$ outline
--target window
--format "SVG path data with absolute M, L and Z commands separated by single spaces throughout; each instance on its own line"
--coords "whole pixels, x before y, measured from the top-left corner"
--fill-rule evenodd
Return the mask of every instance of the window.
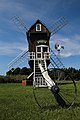
M 36 24 L 36 31 L 41 31 L 41 24 Z
M 41 58 L 41 53 L 38 53 L 37 56 L 37 58 Z
M 43 52 L 48 52 L 48 48 L 47 47 L 43 47 Z
M 41 52 L 41 47 L 37 47 L 37 52 Z

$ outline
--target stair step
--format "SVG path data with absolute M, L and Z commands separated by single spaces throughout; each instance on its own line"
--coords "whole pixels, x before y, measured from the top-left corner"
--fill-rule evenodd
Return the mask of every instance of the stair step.
M 35 63 L 35 79 L 36 83 L 35 83 L 37 87 L 42 86 L 46 86 L 47 85 L 45 81 L 45 79 L 44 79 L 38 64 L 38 60 L 36 60 Z M 43 68 L 45 69 L 45 64 L 43 59 L 42 63 L 41 63 Z

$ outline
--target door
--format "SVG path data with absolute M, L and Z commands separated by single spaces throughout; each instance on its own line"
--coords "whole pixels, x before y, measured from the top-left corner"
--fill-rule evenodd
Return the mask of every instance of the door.
M 44 54 L 49 52 L 49 47 L 47 46 L 42 46 L 44 45 L 40 46 L 36 46 L 36 58 L 39 59 L 43 59 L 44 58 Z

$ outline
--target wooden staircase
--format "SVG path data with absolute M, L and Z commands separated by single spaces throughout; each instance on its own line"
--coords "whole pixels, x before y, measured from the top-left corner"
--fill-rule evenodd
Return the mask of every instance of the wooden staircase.
M 35 87 L 47 87 L 47 85 L 44 78 L 43 77 L 40 69 L 38 65 L 39 60 L 35 60 Z M 42 62 L 42 65 L 45 70 L 45 65 L 44 60 L 40 61 Z

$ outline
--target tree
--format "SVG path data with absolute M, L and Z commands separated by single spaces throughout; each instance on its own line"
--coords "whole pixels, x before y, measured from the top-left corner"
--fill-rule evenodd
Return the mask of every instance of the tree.
M 13 73 L 14 75 L 18 75 L 20 73 L 21 69 L 18 67 L 19 68 L 14 69 Z
M 20 72 L 21 75 L 29 75 L 31 73 L 31 69 L 26 67 L 23 67 Z
M 30 75 L 32 71 L 31 68 L 23 67 L 22 69 L 18 67 L 18 68 L 15 69 L 13 68 L 7 72 L 6 71 L 6 75 Z M 74 80 L 80 80 L 80 69 L 78 70 L 74 68 L 70 67 L 69 68 L 65 68 L 63 69 L 65 72 L 65 77 L 68 72 L 72 77 Z M 52 68 L 48 69 L 49 74 L 52 79 L 54 80 L 55 78 L 56 75 L 57 77 L 56 72 L 57 71 L 59 70 L 56 68 L 54 68 L 50 69 Z

